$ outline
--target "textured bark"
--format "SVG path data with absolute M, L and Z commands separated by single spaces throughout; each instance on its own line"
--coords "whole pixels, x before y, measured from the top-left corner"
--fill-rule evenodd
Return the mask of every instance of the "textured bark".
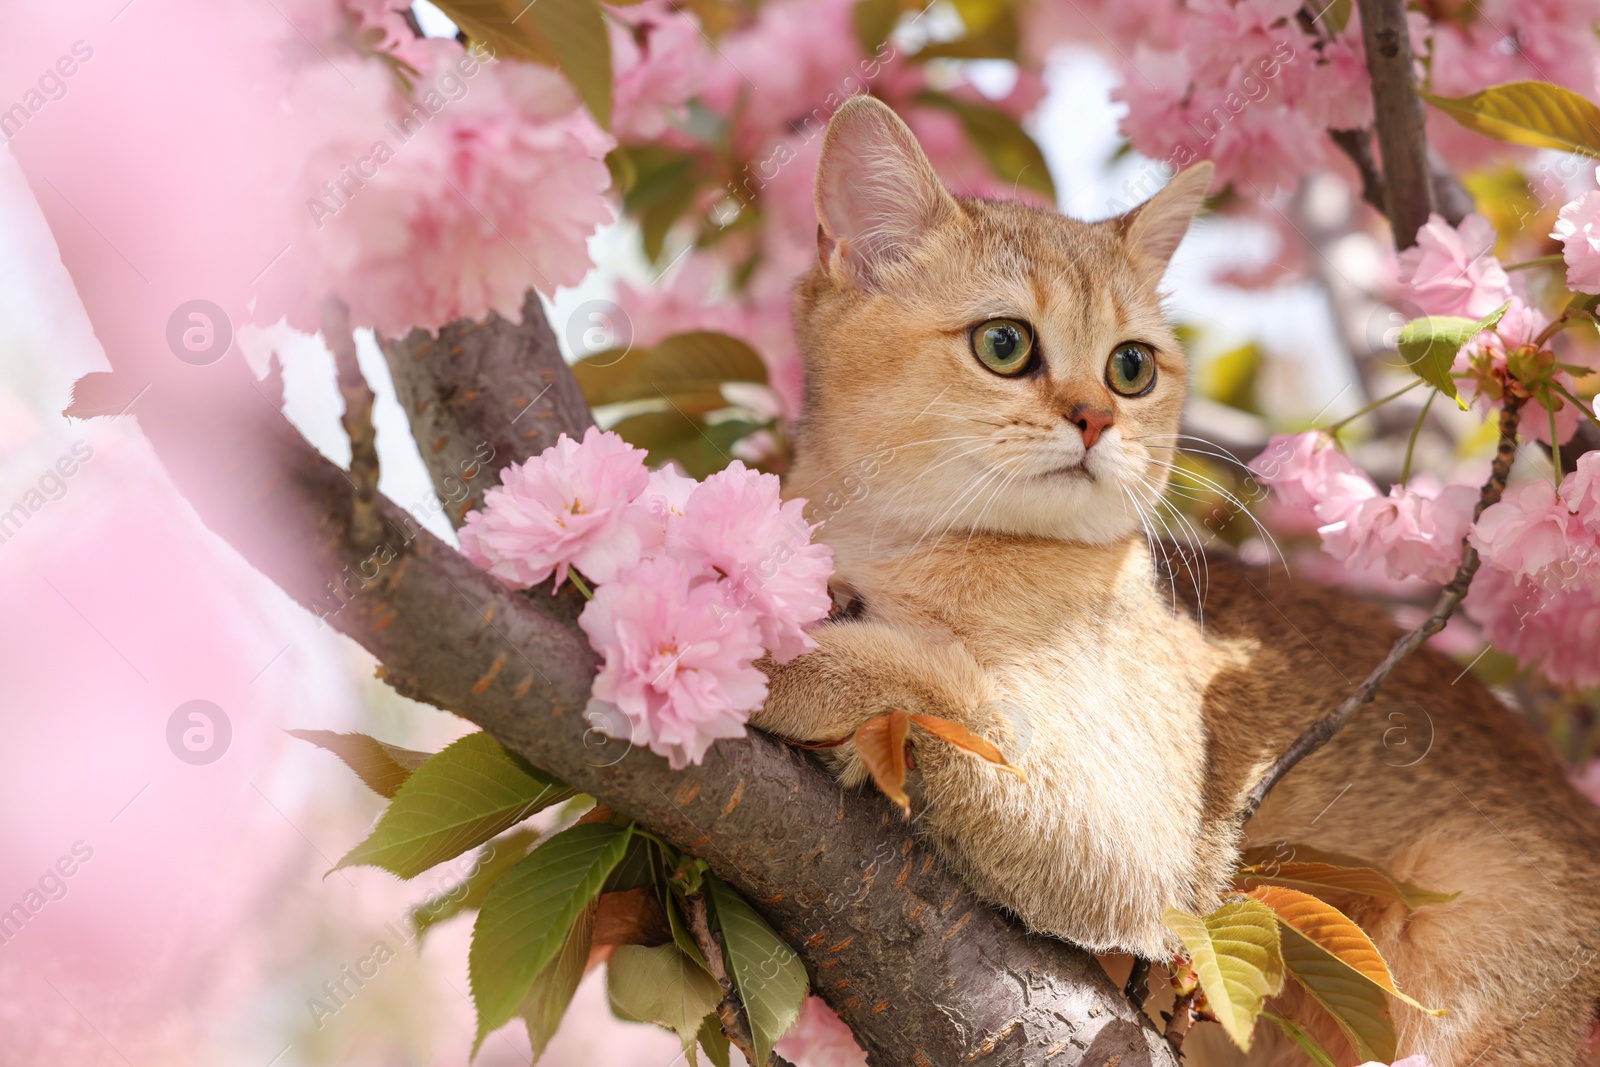
M 1373 90 L 1376 131 L 1382 158 L 1384 202 L 1397 247 L 1403 249 L 1415 243 L 1415 235 L 1435 209 L 1432 171 L 1425 134 L 1423 102 L 1413 89 L 1413 59 L 1407 29 L 1404 0 L 1359 0 L 1366 59 Z
M 492 312 L 484 322 L 459 321 L 446 326 L 435 336 L 418 328 L 402 339 L 378 339 L 391 371 L 398 397 L 410 420 L 416 441 L 454 526 L 459 526 L 466 512 L 482 506 L 482 493 L 494 480 L 477 476 L 485 455 L 497 466 L 529 458 L 555 442 L 562 431 L 579 436 L 593 421 L 580 388 L 564 368 L 555 339 L 536 293 L 530 291 L 524 304 L 522 324 L 513 323 Z
M 880 1066 L 963 1064 L 1173 1065 L 1171 1053 L 1087 954 L 1063 942 L 1033 936 L 982 902 L 945 869 L 880 797 L 844 791 L 806 757 L 762 735 L 716 745 L 701 768 L 675 773 L 655 755 L 601 738 L 582 717 L 597 659 L 572 620 L 571 601 L 509 592 L 380 496 L 377 509 L 387 535 L 372 554 L 353 548 L 347 532 L 353 504 L 347 474 L 315 452 L 278 414 L 246 392 L 255 386 L 236 360 L 211 368 L 200 393 L 169 376 L 150 389 L 135 409 L 142 427 L 175 481 L 207 524 L 299 602 L 360 643 L 381 662 L 380 674 L 399 692 L 464 716 L 534 763 L 703 858 L 756 905 L 802 955 L 816 991 L 836 1007 Z M 552 347 L 523 355 L 523 376 L 566 373 Z M 476 409 L 444 404 L 445 411 L 475 411 L 492 423 L 509 390 L 488 389 Z M 466 368 L 495 365 L 468 341 L 461 357 Z M 482 440 L 479 428 L 464 418 L 444 430 Z M 446 380 L 461 380 L 458 367 L 445 366 Z M 464 332 L 500 344 L 498 334 Z

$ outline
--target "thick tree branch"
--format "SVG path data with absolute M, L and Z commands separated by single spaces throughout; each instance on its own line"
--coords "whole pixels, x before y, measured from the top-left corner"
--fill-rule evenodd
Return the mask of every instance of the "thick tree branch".
M 1359 0 L 1366 59 L 1372 85 L 1376 131 L 1383 164 L 1384 200 L 1397 247 L 1409 247 L 1435 207 L 1432 176 L 1424 125 L 1423 102 L 1413 89 L 1413 61 L 1403 0 Z
M 814 985 L 860 1036 L 875 1064 L 1069 1064 L 1172 1065 L 1166 1046 L 1087 955 L 1069 944 L 1029 935 L 967 890 L 876 796 L 844 791 L 807 758 L 762 735 L 715 745 L 702 768 L 681 774 L 650 753 L 601 739 L 582 718 L 596 661 L 586 641 L 548 597 L 516 594 L 499 585 L 381 496 L 376 503 L 386 534 L 370 555 L 353 547 L 346 538 L 354 505 L 345 473 L 312 450 L 277 412 L 262 404 L 239 361 L 223 361 L 200 379 L 181 369 L 160 376 L 135 409 L 142 427 L 176 483 L 208 525 L 297 600 L 377 656 L 385 679 L 401 693 L 461 714 L 534 763 L 706 860 L 756 905 L 801 954 Z M 123 360 L 135 382 L 150 372 L 136 360 Z
M 578 437 L 593 421 L 581 390 L 562 364 L 556 339 L 545 317 L 537 293 L 530 291 L 525 301 L 522 324 L 513 323 L 492 312 L 484 322 L 459 321 L 445 326 L 436 336 L 419 329 L 399 340 L 380 338 L 401 403 L 410 419 L 416 441 L 453 525 L 460 527 L 466 512 L 482 506 L 482 494 L 494 481 L 494 469 L 536 455 L 554 442 L 562 431 Z M 486 463 L 492 465 L 487 478 L 479 476 Z

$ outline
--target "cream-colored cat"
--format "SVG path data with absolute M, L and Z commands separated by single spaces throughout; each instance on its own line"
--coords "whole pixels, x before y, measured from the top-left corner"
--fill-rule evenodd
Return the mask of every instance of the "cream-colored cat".
M 1452 1009 L 1442 1020 L 1395 1005 L 1404 1053 L 1428 1052 L 1435 1067 L 1576 1063 L 1600 989 L 1600 822 L 1535 737 L 1469 676 L 1429 652 L 1411 658 L 1333 744 L 1290 774 L 1240 838 L 1233 815 L 1254 779 L 1308 723 L 1326 713 L 1386 652 L 1396 633 L 1378 609 L 1221 558 L 1190 561 L 1197 579 L 1157 572 L 1144 532 L 1156 529 L 1185 395 L 1185 358 L 1163 315 L 1156 287 L 1207 188 L 1210 164 L 1189 169 L 1129 216 L 1091 225 L 1013 203 L 953 199 L 941 186 L 907 128 L 882 104 L 861 96 L 841 107 L 828 131 L 817 177 L 820 261 L 799 288 L 797 316 L 807 375 L 807 410 L 786 492 L 820 502 L 837 565 L 835 592 L 852 613 L 815 631 L 819 649 L 775 670 L 758 727 L 792 739 L 838 739 L 891 708 L 949 717 L 998 742 L 1028 774 L 1024 782 L 913 731 L 917 822 L 974 888 L 1033 927 L 1091 947 L 1163 957 L 1174 945 L 1159 919 L 1165 905 L 1205 913 L 1228 887 L 1241 845 L 1288 841 L 1369 858 L 1426 887 L 1461 892 L 1455 901 L 1410 912 L 1360 897 L 1334 899 L 1378 938 L 1401 984 L 1420 1000 Z M 1286 999 L 1282 1007 L 1313 1023 L 1329 1049 L 1347 1046 L 1315 1008 Z M 1249 1063 L 1304 1063 L 1263 1033 Z M 848 744 L 832 754 L 847 781 L 864 776 Z M 1412 747 L 1397 757 L 1394 732 L 1401 723 Z

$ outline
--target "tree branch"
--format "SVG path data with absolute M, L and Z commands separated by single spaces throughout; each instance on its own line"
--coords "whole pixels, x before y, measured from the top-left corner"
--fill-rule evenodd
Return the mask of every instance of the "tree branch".
M 1452 580 L 1445 586 L 1432 612 L 1420 626 L 1402 636 L 1376 668 L 1335 710 L 1306 729 L 1275 762 L 1250 791 L 1237 819 L 1241 827 L 1256 813 L 1267 794 L 1297 764 L 1323 747 L 1348 721 L 1355 711 L 1373 700 L 1378 689 L 1398 664 L 1444 627 L 1465 596 L 1481 561 L 1476 549 L 1463 540 L 1464 555 Z M 1500 417 L 1500 437 L 1490 476 L 1483 486 L 1473 516 L 1474 524 L 1486 508 L 1501 500 L 1516 453 L 1518 415 L 1523 399 L 1507 390 Z
M 351 450 L 349 468 L 353 494 L 353 503 L 349 531 L 350 542 L 358 549 L 369 551 L 376 547 L 382 535 L 377 512 L 377 500 L 380 471 L 372 413 L 375 397 L 360 369 L 346 305 L 336 297 L 330 296 L 323 302 L 322 327 L 325 342 L 335 357 L 337 383 L 344 405 L 342 421 Z
M 1409 247 L 1435 207 L 1431 169 L 1424 125 L 1423 102 L 1413 89 L 1413 61 L 1403 0 L 1359 0 L 1366 59 L 1372 85 L 1376 132 L 1383 163 L 1385 210 L 1399 248 Z
M 716 744 L 699 770 L 679 774 L 648 752 L 601 740 L 582 717 L 597 659 L 558 601 L 506 590 L 380 495 L 376 506 L 386 534 L 370 555 L 351 546 L 347 537 L 354 506 L 346 474 L 314 451 L 278 413 L 261 403 L 240 361 L 223 361 L 203 380 L 167 370 L 140 401 L 136 417 L 173 479 L 207 524 L 298 601 L 369 650 L 396 691 L 462 715 L 535 764 L 702 858 L 750 899 L 799 952 L 815 988 L 854 1029 L 875 1064 L 951 1064 L 977 1057 L 994 1064 L 1173 1065 L 1164 1044 L 1085 952 L 1065 943 L 1031 935 L 972 895 L 876 796 L 843 790 L 807 758 L 762 735 Z M 566 374 L 551 346 L 530 360 L 529 373 Z M 134 383 L 148 380 L 152 364 L 111 355 Z M 467 344 L 459 366 L 479 365 Z M 577 429 L 550 419 L 549 429 Z

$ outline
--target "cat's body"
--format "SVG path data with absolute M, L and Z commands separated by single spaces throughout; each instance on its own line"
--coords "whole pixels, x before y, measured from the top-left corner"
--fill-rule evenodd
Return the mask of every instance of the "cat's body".
M 820 263 L 800 287 L 798 322 L 807 364 L 807 413 L 787 491 L 818 503 L 836 559 L 835 591 L 860 611 L 815 631 L 819 649 L 771 671 L 771 695 L 754 723 L 791 739 L 837 739 L 892 708 L 950 718 L 997 742 L 1028 775 L 1022 781 L 936 741 L 913 740 L 918 823 L 977 890 L 1039 929 L 1094 947 L 1162 956 L 1174 943 L 1159 921 L 1164 906 L 1207 912 L 1228 885 L 1242 844 L 1288 841 L 1364 857 L 1459 899 L 1407 913 L 1358 898 L 1337 901 L 1373 933 L 1414 996 L 1453 1009 L 1442 1021 L 1396 1006 L 1403 1053 L 1429 1051 L 1436 1067 L 1575 1063 L 1600 990 L 1600 822 L 1533 736 L 1471 678 L 1426 651 L 1407 662 L 1335 741 L 1288 776 L 1241 836 L 1234 812 L 1255 778 L 1309 722 L 1326 713 L 1386 652 L 1396 633 L 1376 609 L 1219 558 L 1159 573 L 1148 545 L 1184 399 L 1184 358 L 1162 315 L 1156 286 L 1210 178 L 1190 170 L 1132 216 L 1092 226 L 1009 203 L 957 202 L 941 189 L 906 129 L 880 104 L 859 98 L 842 107 L 828 135 L 818 179 Z M 1264 1038 L 1249 1063 L 1301 1063 Z M 832 753 L 848 781 L 863 775 L 848 745 Z M 1201 1063 L 1239 1063 L 1233 1050 Z

